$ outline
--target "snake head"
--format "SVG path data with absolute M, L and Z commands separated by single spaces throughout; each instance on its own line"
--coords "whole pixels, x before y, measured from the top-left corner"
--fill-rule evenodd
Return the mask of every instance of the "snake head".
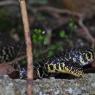
M 80 60 L 80 64 L 84 66 L 90 64 L 94 61 L 94 56 L 95 58 L 94 53 L 94 51 L 93 50 L 89 48 L 88 50 L 87 48 L 85 49 L 80 51 L 80 55 L 79 60 Z
M 83 67 L 84 66 L 90 64 L 94 61 L 94 54 L 93 49 L 89 48 L 74 48 L 69 50 L 68 50 L 65 55 L 65 59 L 68 60 L 72 60 L 73 62 L 78 64 Z

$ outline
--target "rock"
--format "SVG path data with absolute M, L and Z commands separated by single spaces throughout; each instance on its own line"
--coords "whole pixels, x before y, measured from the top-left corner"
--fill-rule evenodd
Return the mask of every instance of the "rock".
M 25 86 L 24 85 L 21 86 L 24 86 L 23 88 L 21 88 L 23 87 L 16 85 L 20 83 L 20 86 L 22 82 L 23 83 L 23 81 L 21 82 L 19 81 L 20 82 L 16 84 L 17 79 L 16 81 L 15 81 L 11 79 L 6 75 L 2 75 L 4 76 L 0 76 L 0 95 L 25 95 L 27 94 L 24 94 L 25 89 Z
M 79 79 L 56 79 L 52 78 L 48 79 L 38 79 L 33 81 L 33 94 L 31 95 L 94 95 L 95 93 L 95 74 L 88 74 L 84 75 L 84 77 Z M 0 95 L 26 95 L 26 80 L 16 79 L 12 79 L 7 76 L 8 75 L 2 75 L 4 76 L 0 76 Z
M 33 95 L 91 95 L 89 94 L 93 95 L 91 94 L 94 93 L 95 85 L 94 87 L 94 83 L 92 86 L 91 82 L 92 84 L 95 79 L 95 74 L 88 74 L 86 75 L 82 78 L 78 79 L 70 79 L 72 80 L 64 79 L 55 79 L 51 78 L 49 79 L 35 80 L 33 83 Z

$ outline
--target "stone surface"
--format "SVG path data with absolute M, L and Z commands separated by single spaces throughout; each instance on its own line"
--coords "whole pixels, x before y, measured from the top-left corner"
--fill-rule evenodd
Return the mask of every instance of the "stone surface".
M 27 90 L 23 90 L 27 87 L 24 86 L 25 82 L 24 83 L 23 82 L 24 81 L 23 79 L 20 83 L 20 80 L 13 80 L 11 79 L 6 75 L 2 76 L 0 76 L 0 95 L 26 95 L 24 93 L 26 92 L 23 92 Z M 23 83 L 23 85 L 21 84 Z M 19 82 L 16 82 L 17 81 Z
M 95 95 L 95 74 L 86 74 L 88 75 L 84 75 L 84 77 L 79 79 L 56 79 L 52 78 L 48 79 L 43 79 L 39 80 L 39 79 L 33 81 L 33 95 Z M 6 75 L 2 76 L 0 76 L 0 95 L 26 95 L 26 81 L 24 80 L 17 79 L 13 80 L 11 79 Z

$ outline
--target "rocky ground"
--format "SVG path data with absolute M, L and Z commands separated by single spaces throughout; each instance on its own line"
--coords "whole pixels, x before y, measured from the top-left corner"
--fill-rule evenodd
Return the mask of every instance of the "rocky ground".
M 33 95 L 95 95 L 95 74 L 88 74 L 84 75 L 84 77 L 80 79 L 70 79 L 72 80 L 64 79 L 56 79 L 52 78 L 48 79 L 44 79 L 40 80 L 38 79 L 34 81 L 33 82 Z M 11 79 L 7 76 L 1 76 L 0 79 L 0 95 L 26 95 L 26 82 L 27 81 L 18 79 L 14 80 Z

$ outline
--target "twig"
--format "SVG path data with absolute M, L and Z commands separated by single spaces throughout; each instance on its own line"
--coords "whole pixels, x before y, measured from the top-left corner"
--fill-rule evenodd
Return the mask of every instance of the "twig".
M 27 67 L 27 95 L 32 95 L 32 83 L 31 85 L 33 78 L 33 60 L 32 56 L 33 58 L 32 53 L 32 45 L 30 35 L 29 23 L 27 11 L 26 7 L 26 3 L 25 0 L 19 0 L 21 9 L 22 17 L 24 28 L 25 39 L 26 45 L 27 61 L 28 62 Z
M 78 23 L 80 26 L 82 30 L 82 31 L 77 32 L 79 31 L 75 32 L 82 37 L 86 39 L 87 41 L 91 42 L 92 46 L 93 49 L 95 46 L 95 39 L 90 33 L 90 32 L 86 26 L 84 25 L 83 20 L 85 19 L 85 15 L 79 14 L 81 13 L 73 12 L 72 12 L 68 10 L 64 10 L 56 8 L 55 8 L 48 6 L 42 6 L 34 9 L 36 9 L 36 11 L 45 11 L 51 14 L 51 15 L 59 20 L 59 26 L 65 23 L 68 19 L 66 16 L 67 19 L 64 19 L 64 16 L 63 19 L 60 15 L 61 14 L 67 14 L 68 16 L 72 16 L 76 18 L 78 22 Z M 58 26 L 57 24 L 56 28 Z M 53 13 L 54 13 L 54 14 L 53 15 Z M 81 34 L 82 35 L 80 35 L 80 34 Z M 59 15 L 58 15 L 58 14 L 59 14 Z
M 46 6 L 36 7 L 35 7 L 31 9 L 31 6 L 30 9 L 35 11 L 33 11 L 35 15 L 36 14 L 38 13 L 36 12 L 41 12 L 42 11 L 43 12 L 44 11 L 48 13 L 53 17 L 56 19 L 57 23 L 58 24 L 54 27 L 58 27 L 64 24 L 68 21 L 70 17 L 74 17 L 79 20 L 80 18 L 83 19 L 85 18 L 85 16 L 79 13 L 70 11 L 65 9 L 60 9 L 48 6 L 44 5 Z M 68 15 L 64 17 L 65 14 Z M 64 15 L 61 15 L 62 14 Z
M 19 5 L 17 1 L 11 0 L 8 0 L 4 1 L 0 1 L 0 6 L 5 6 L 8 5 L 6 6 L 11 5 Z
M 4 62 L 0 63 L 1 64 L 12 64 L 17 62 L 27 57 L 25 56 L 27 55 L 23 55 L 23 56 L 15 58 L 14 60 L 8 62 Z
M 38 11 L 47 11 L 56 13 L 63 14 L 68 14 L 74 16 L 82 17 L 85 16 L 81 14 L 76 12 L 72 12 L 68 10 L 64 9 L 65 10 L 61 9 L 60 9 L 48 6 L 40 6 L 42 7 L 34 8 Z
M 83 23 L 83 19 L 80 19 L 78 23 L 79 23 L 80 27 L 82 28 L 83 31 L 82 31 L 82 33 L 80 33 L 82 36 L 83 37 L 91 43 L 91 46 L 93 48 L 95 47 L 95 38 L 90 34 L 90 32 L 87 27 L 84 25 L 84 23 Z M 81 31 L 80 32 L 81 32 Z

